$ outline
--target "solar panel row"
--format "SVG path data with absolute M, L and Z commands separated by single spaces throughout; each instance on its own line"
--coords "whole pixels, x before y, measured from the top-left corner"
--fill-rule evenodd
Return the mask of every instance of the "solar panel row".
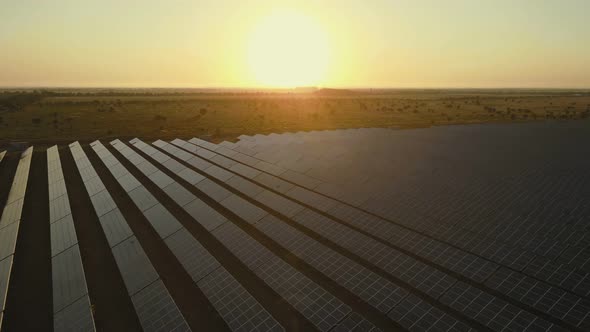
M 387 313 L 408 293 L 404 290 L 348 259 L 331 250 L 284 224 L 261 209 L 233 194 L 228 198 L 220 203 L 250 223 L 255 223 L 265 216 L 266 222 L 261 222 L 256 226 L 271 238 L 315 268 L 381 311 Z M 182 150 L 162 142 L 156 142 L 158 146 L 172 154 L 179 157 L 183 156 Z M 234 198 L 241 200 L 234 204 L 223 204 L 226 200 Z M 263 225 L 276 224 L 275 229 L 271 230 Z M 457 330 L 462 324 L 455 321 Z M 207 174 L 209 168 L 201 170 Z M 215 169 L 214 174 L 218 174 L 219 170 Z M 285 200 L 286 204 L 291 204 L 289 200 Z M 442 316 L 447 315 L 440 311 Z
M 316 242 L 276 219 L 260 209 L 240 198 L 240 202 L 225 205 L 235 213 L 254 224 L 264 217 L 263 221 L 257 226 L 264 232 L 276 241 L 320 271 L 332 278 L 342 285 L 349 288 L 354 293 L 381 311 L 388 312 L 407 294 L 404 290 L 392 284 L 388 281 L 367 270 L 350 260 L 341 256 Z M 175 155 L 180 156 L 179 150 L 159 142 L 160 147 Z M 244 209 L 263 211 L 257 214 L 255 218 L 247 219 L 250 214 Z M 233 197 L 239 198 L 233 194 L 229 199 Z M 442 316 L 446 315 L 439 311 Z M 454 321 L 451 326 L 458 322 Z M 207 168 L 202 171 L 207 172 Z
M 105 189 L 96 193 L 97 188 L 105 188 L 93 167 L 79 143 L 70 143 L 70 149 L 75 162 L 90 197 L 96 213 L 100 221 L 106 236 L 111 246 L 112 253 L 114 257 L 141 324 L 145 331 L 158 331 L 165 330 L 190 331 L 189 327 L 149 259 L 107 190 Z M 146 199 L 138 194 L 135 199 L 145 205 Z
M 588 251 L 579 245 L 585 242 L 585 232 L 580 232 L 583 218 L 572 219 L 572 208 L 580 217 L 588 206 L 579 204 L 581 196 L 570 198 L 575 204 L 567 204 L 570 196 L 564 193 L 563 188 L 577 192 L 586 188 L 587 178 L 579 176 L 575 167 L 582 164 L 579 159 L 571 160 L 572 154 L 563 159 L 557 158 L 560 168 L 575 166 L 572 170 L 573 177 L 544 165 L 540 171 L 538 165 L 532 165 L 535 172 L 525 171 L 506 181 L 498 181 L 485 183 L 473 181 L 472 189 L 476 188 L 478 195 L 468 192 L 455 201 L 447 199 L 453 191 L 449 190 L 432 192 L 431 177 L 424 180 L 428 185 L 414 196 L 400 195 L 382 200 L 372 200 L 373 210 L 383 214 L 394 215 L 394 211 L 418 211 L 427 210 L 432 206 L 439 207 L 441 211 L 433 214 L 437 219 L 430 222 L 419 223 L 424 217 L 415 213 L 406 219 L 409 227 L 415 227 L 436 237 L 439 230 L 448 231 L 448 226 L 442 227 L 439 219 L 448 217 L 455 223 L 459 222 L 485 233 L 501 236 L 518 244 L 523 243 L 529 253 L 513 250 L 500 241 L 490 241 L 474 233 L 462 234 L 451 228 L 450 233 L 460 234 L 453 239 L 454 246 L 480 251 L 479 254 L 486 255 L 499 263 L 508 262 L 515 270 L 523 270 L 537 281 L 540 279 L 580 295 L 587 295 L 588 275 L 572 268 L 559 263 L 553 263 L 545 258 L 562 259 L 567 263 L 574 263 L 579 268 L 584 268 Z M 542 202 L 541 210 L 537 206 L 534 214 L 528 214 L 526 222 L 509 215 L 494 213 L 495 211 L 509 211 L 514 209 L 514 205 L 531 206 Z M 480 211 L 494 216 L 496 220 L 490 220 L 489 216 L 479 214 L 469 218 L 448 211 L 462 212 L 466 210 Z M 561 198 L 563 206 L 567 205 L 566 213 L 557 214 L 554 207 L 558 207 L 556 196 Z M 397 202 L 406 200 L 410 201 L 420 199 L 424 204 L 409 207 Z M 497 201 L 504 197 L 510 197 L 511 203 L 507 205 L 490 203 L 490 197 Z M 464 181 L 465 173 L 455 172 L 461 176 L 451 179 L 456 182 Z M 525 177 L 526 173 L 542 174 L 542 178 Z M 474 202 L 470 196 L 479 196 L 486 202 Z M 528 221 L 537 221 L 541 215 L 545 225 Z M 522 188 L 535 188 L 524 195 Z M 464 204 L 453 209 L 451 205 L 456 202 Z M 509 220 L 509 225 L 495 222 Z M 293 153 L 292 149 L 282 149 L 287 153 Z M 488 188 L 494 188 L 496 192 L 489 192 Z M 518 200 L 511 198 L 516 192 Z M 519 230 L 511 225 L 520 225 Z M 439 174 L 435 175 L 440 178 L 446 178 Z M 550 144 L 538 146 L 550 147 Z M 418 241 L 418 248 L 423 244 Z M 535 182 L 543 183 L 541 187 Z M 580 308 L 586 310 L 586 305 Z
M 94 331 L 95 327 L 90 305 L 85 275 L 72 216 L 59 153 L 57 145 L 47 149 L 48 182 L 50 221 L 50 233 L 52 265 L 53 300 L 54 322 L 54 331 Z
M 373 261 L 377 260 L 376 264 L 383 267 L 384 271 L 391 271 L 393 276 L 400 276 L 412 286 L 431 294 L 435 300 L 457 280 L 436 270 L 434 272 L 428 272 L 429 267 L 401 253 L 397 253 L 398 257 L 391 255 L 384 246 L 379 243 L 371 243 L 368 248 L 381 246 L 380 250 L 374 251 L 369 256 L 369 262 L 373 257 Z M 309 228 L 346 247 L 357 253 L 362 257 L 366 257 L 367 244 L 363 244 L 359 237 L 364 237 L 360 234 L 342 228 L 338 230 L 333 227 L 325 227 L 330 224 L 331 220 L 316 214 L 313 211 L 307 210 L 296 216 L 294 220 L 300 222 Z M 289 233 L 285 230 L 277 230 L 276 235 L 283 235 Z M 176 144 L 180 144 L 183 142 L 177 139 Z M 323 225 L 323 229 L 318 229 L 318 225 Z M 387 263 L 386 267 L 379 263 Z M 293 247 L 288 249 L 295 251 Z M 329 259 L 330 262 L 335 259 Z M 171 152 L 175 150 L 171 148 Z M 310 248 L 308 244 L 306 248 Z M 360 253 L 357 249 L 361 249 Z
M 5 309 L 7 293 L 8 291 L 16 244 L 21 218 L 22 209 L 24 202 L 33 151 L 33 147 L 30 147 L 21 154 L 9 194 L 0 219 L 0 330 L 2 327 L 2 322 Z
M 469 237 L 463 236 L 462 238 L 458 238 L 455 243 L 457 246 L 466 244 L 473 246 L 472 242 L 480 245 L 479 250 L 484 249 L 495 250 L 493 253 L 505 260 L 507 258 L 518 258 L 523 264 L 527 264 L 525 272 L 539 279 L 546 280 L 563 288 L 569 289 L 580 295 L 587 294 L 588 281 L 587 274 L 576 271 L 570 267 L 566 267 L 561 264 L 553 264 L 546 260 L 539 257 L 527 256 L 520 254 L 506 256 L 506 251 L 504 251 L 501 244 L 483 241 L 479 238 Z M 578 311 L 587 310 L 587 302 L 585 305 L 573 307 L 573 311 Z M 418 247 L 422 247 L 423 243 L 418 243 Z M 551 243 L 547 239 L 544 244 Z M 559 290 L 552 291 L 559 293 Z
M 440 225 L 430 225 L 423 231 L 430 231 L 439 229 Z M 572 249 L 572 254 L 574 251 L 579 258 L 580 254 L 585 252 L 582 250 L 576 250 L 578 251 Z M 481 238 L 475 238 L 472 236 L 468 239 L 473 242 L 478 242 Z M 395 204 L 398 200 L 396 196 L 396 200 L 389 200 L 389 205 Z M 574 276 L 574 278 L 577 278 L 574 273 L 564 272 L 565 274 L 569 274 Z M 561 230 L 558 232 L 550 232 L 554 234 L 557 233 L 564 234 Z M 549 241 L 545 240 L 543 243 L 549 246 Z M 394 207 L 396 208 L 391 210 L 402 210 L 397 206 Z M 433 204 L 432 200 L 429 200 L 429 204 L 435 205 L 437 204 Z M 485 244 L 486 246 L 490 246 L 489 240 Z M 507 233 L 510 232 L 503 228 L 502 230 Z M 551 247 L 551 248 L 555 249 L 554 242 Z M 585 274 L 582 274 L 582 280 L 585 276 Z M 418 218 L 414 218 L 414 225 L 416 220 Z M 495 243 L 490 245 L 493 246 L 498 243 Z M 487 187 L 483 185 L 479 187 Z M 553 223 L 553 227 L 555 227 L 555 223 Z M 464 245 L 464 241 L 461 243 Z M 461 242 L 460 240 L 456 242 Z M 460 243 L 455 243 L 458 245 Z M 567 222 L 566 224 L 565 226 L 567 226 Z M 480 220 L 481 218 L 477 219 Z M 574 255 L 569 255 L 572 256 Z
M 219 263 L 145 187 L 139 183 L 133 175 L 126 170 L 100 142 L 95 142 L 91 144 L 94 150 L 122 186 L 131 181 L 138 184 L 130 192 L 130 196 L 156 231 L 168 246 L 179 261 L 222 316 L 230 328 L 235 331 L 252 331 L 283 330 L 276 321 Z M 198 199 L 174 182 L 161 189 L 182 207 Z M 130 156 L 135 153 L 119 141 L 113 141 L 112 145 L 124 156 Z M 143 193 L 141 201 L 131 194 L 141 188 Z M 140 163 L 150 163 L 139 156 L 131 159 Z M 156 203 L 154 204 L 143 204 L 147 201 Z M 147 174 L 148 178 L 156 173 Z
M 301 188 L 305 194 L 290 195 L 291 191 L 286 195 L 294 198 L 303 197 L 308 199 L 307 203 L 321 212 L 331 211 L 325 205 L 338 205 L 334 210 L 339 212 L 332 215 L 373 235 L 388 240 L 392 233 L 399 237 L 404 237 L 411 233 L 409 239 L 414 240 L 409 243 L 402 241 L 388 241 L 391 243 L 409 251 L 420 255 L 427 260 L 436 262 L 454 272 L 458 272 L 475 281 L 481 283 L 488 278 L 497 269 L 495 265 L 476 256 L 466 254 L 432 239 L 426 238 L 420 234 L 396 227 L 363 212 L 359 211 L 330 199 L 318 200 L 309 199 L 308 190 Z M 569 301 L 562 297 L 559 301 L 555 298 L 553 304 L 567 308 L 570 316 L 566 321 L 574 326 L 584 326 L 588 324 L 586 315 L 581 313 L 588 310 L 588 304 L 579 297 L 573 297 L 573 301 Z M 300 217 L 296 216 L 293 220 L 300 221 L 307 219 L 307 225 L 312 229 L 319 224 L 329 224 L 330 220 L 320 215 L 310 216 L 313 212 L 302 212 Z M 268 187 L 295 189 L 282 180 L 275 181 L 268 175 L 262 182 L 259 175 L 251 179 Z M 344 234 L 340 231 L 339 237 L 343 246 L 349 245 L 350 249 L 354 251 L 363 247 L 363 243 L 356 243 L 350 239 L 355 238 L 355 234 Z M 413 271 L 406 268 L 413 267 L 421 279 L 430 274 L 410 262 L 403 265 L 406 271 Z M 551 312 L 546 308 L 534 303 L 532 307 L 560 319 L 564 319 L 564 313 Z M 324 234 L 328 239 L 339 233 L 332 230 L 324 230 Z M 184 148 L 189 145 L 181 140 L 174 140 L 175 144 Z M 211 148 L 211 143 L 202 144 L 201 149 L 205 148 L 205 145 Z M 411 276 L 409 282 L 416 285 L 415 279 Z M 347 214 L 341 210 L 353 210 Z M 197 138 L 193 142 L 201 143 Z M 441 279 L 438 275 L 432 279 Z M 360 256 L 365 256 L 361 251 Z M 248 168 L 245 164 L 242 168 Z M 436 298 L 441 294 L 435 294 Z M 433 258 L 432 252 L 436 254 Z M 221 155 L 216 155 L 218 159 Z M 280 188 L 276 191 L 280 193 Z M 407 272 L 402 275 L 407 276 Z M 384 262 L 389 260 L 380 260 Z M 323 223 L 318 222 L 320 219 Z
M 183 208 L 218 239 L 252 271 L 285 299 L 319 329 L 323 331 L 329 330 L 350 313 L 351 309 L 335 297 L 271 252 L 208 205 L 199 200 L 199 205 L 189 204 Z M 168 169 L 173 170 L 178 174 L 188 168 L 154 148 L 135 138 L 131 143 L 141 151 Z M 200 187 L 209 196 L 215 199 L 219 191 L 215 182 L 208 181 L 208 187 Z M 268 273 L 280 270 L 284 272 L 275 278 L 269 280 Z M 244 245 L 248 246 L 248 249 L 242 250 Z M 232 235 L 240 237 L 231 239 Z M 194 186 L 199 188 L 199 183 Z
M 449 222 L 455 226 L 460 222 L 460 226 L 489 236 L 502 237 L 541 255 L 548 254 L 571 264 L 573 256 L 580 267 L 585 264 L 590 254 L 587 249 L 574 247 L 582 243 L 587 247 L 588 237 L 578 231 L 583 225 L 581 216 L 590 208 L 580 196 L 571 193 L 587 187 L 588 177 L 576 174 L 572 176 L 549 168 L 550 173 L 538 170 L 539 166 L 535 165 L 521 175 L 512 177 L 507 181 L 499 181 L 481 182 L 487 180 L 479 174 L 475 177 L 464 176 L 462 172 L 447 173 L 445 177 L 420 174 L 425 178 L 418 192 L 405 193 L 393 199 L 374 197 L 366 203 L 365 208 L 388 213 L 391 218 L 408 219 L 415 227 L 422 227 L 426 230 L 435 231 L 442 222 Z M 247 142 L 252 149 L 244 152 L 264 158 L 285 157 L 276 150 L 278 142 L 268 139 L 266 144 L 261 144 L 265 137 L 261 136 Z M 465 184 L 465 179 L 469 179 L 468 187 L 454 192 L 445 188 L 445 192 L 433 190 L 432 183 L 448 178 L 455 187 L 457 183 Z M 509 211 L 519 208 L 533 206 L 540 201 L 547 202 L 541 206 L 536 206 L 534 212 L 525 214 L 526 221 L 521 216 L 501 215 L 496 211 Z M 366 139 L 373 145 L 386 146 L 390 149 L 395 147 L 394 143 L 408 134 L 398 135 L 394 141 L 391 134 L 378 136 L 378 141 Z M 289 149 L 282 149 L 284 153 L 300 155 L 299 159 L 306 159 L 305 150 L 300 150 L 299 143 L 295 145 L 288 145 Z M 408 214 L 437 209 L 431 216 L 436 218 L 436 223 L 426 222 L 422 224 L 416 222 L 431 219 Z M 560 168 L 568 159 L 567 167 L 580 165 L 580 160 L 572 160 L 572 153 L 560 159 Z M 378 130 L 347 131 L 347 134 L 356 133 L 356 137 L 372 137 L 366 133 L 373 133 Z M 529 173 L 542 174 L 538 172 L 543 172 L 543 178 L 539 182 L 536 178 L 523 176 Z M 553 183 L 564 188 L 567 182 L 568 193 L 564 193 L 562 189 L 547 184 Z M 382 158 L 374 165 L 380 165 L 395 158 Z M 523 162 L 521 156 L 510 156 L 516 160 L 511 165 Z M 321 164 L 323 160 L 314 157 L 310 164 Z M 508 222 L 519 227 L 507 227 L 499 222 Z M 416 146 L 415 142 L 402 141 L 409 146 Z M 420 207 L 406 205 L 420 201 Z M 335 191 L 335 195 L 348 192 L 348 190 Z M 297 163 L 287 163 L 286 167 L 294 167 Z M 418 136 L 426 136 L 422 133 L 418 135 L 411 135 L 413 140 Z M 314 135 L 303 135 L 306 137 L 321 136 L 314 132 Z M 322 136 L 337 136 L 324 133 L 318 133 Z M 355 153 L 359 152 L 351 143 L 350 145 Z M 477 151 L 473 151 L 474 156 L 482 156 Z M 356 179 L 362 170 L 356 169 Z M 555 217 L 564 223 L 554 223 Z M 467 217 L 465 213 L 473 213 L 478 214 Z M 497 161 L 496 167 L 505 165 Z M 445 130 L 443 134 L 448 136 L 449 130 Z M 314 140 L 314 148 L 320 145 Z M 434 163 L 438 167 L 446 164 Z M 336 173 L 332 168 L 328 174 Z M 566 209 L 566 213 L 562 213 L 561 207 Z M 287 134 L 279 137 L 296 136 Z M 522 195 L 524 187 L 528 192 Z M 485 192 L 495 195 L 481 195 Z M 460 144 L 461 148 L 470 145 Z M 327 164 L 340 164 L 334 161 Z M 491 203 L 488 197 L 495 198 Z M 420 146 L 417 150 L 423 154 Z M 548 165 L 543 165 L 543 169 L 547 169 Z M 503 201 L 502 197 L 511 197 Z M 551 164 L 544 160 L 543 164 Z M 569 191 L 573 186 L 576 190 Z M 393 193 L 390 188 L 388 195 Z M 341 147 L 347 144 L 337 144 Z M 390 204 L 384 204 L 387 199 Z M 560 241 L 555 241 L 556 235 Z

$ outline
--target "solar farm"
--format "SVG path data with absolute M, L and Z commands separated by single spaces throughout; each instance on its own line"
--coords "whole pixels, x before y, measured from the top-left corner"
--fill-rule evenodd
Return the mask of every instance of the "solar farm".
M 456 126 L 406 130 L 368 128 L 241 136 L 234 142 L 213 143 L 199 138 L 149 141 L 120 139 L 40 147 L 0 154 L 0 330 L 9 331 L 349 331 L 590 331 L 590 160 L 587 151 L 590 133 L 584 121 Z

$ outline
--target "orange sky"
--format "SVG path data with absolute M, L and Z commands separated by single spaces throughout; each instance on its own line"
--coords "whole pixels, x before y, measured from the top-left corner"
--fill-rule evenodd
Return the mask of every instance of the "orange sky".
M 345 87 L 590 87 L 590 19 L 590 1 L 483 0 L 413 1 L 380 0 L 366 1 L 236 1 L 227 0 L 205 1 L 43 1 L 24 0 L 8 2 L 0 13 L 0 86 L 216 87 L 246 87 L 312 85 Z

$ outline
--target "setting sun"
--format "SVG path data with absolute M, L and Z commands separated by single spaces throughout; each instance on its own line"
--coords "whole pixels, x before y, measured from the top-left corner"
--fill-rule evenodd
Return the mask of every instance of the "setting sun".
M 289 87 L 319 85 L 325 78 L 330 55 L 327 35 L 322 27 L 310 17 L 296 11 L 276 11 L 260 21 L 251 34 L 248 51 L 248 61 L 251 73 L 258 84 L 271 87 Z

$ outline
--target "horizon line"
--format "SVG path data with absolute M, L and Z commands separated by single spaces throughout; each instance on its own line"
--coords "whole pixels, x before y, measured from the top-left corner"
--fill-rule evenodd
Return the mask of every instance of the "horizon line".
M 362 90 L 590 90 L 590 86 L 586 87 L 545 87 L 523 86 L 518 87 L 510 86 L 484 87 L 422 87 L 418 86 L 408 87 L 383 86 L 379 87 L 371 86 L 308 86 L 286 87 L 234 87 L 230 86 L 226 87 L 210 86 L 211 87 L 172 86 L 168 87 L 162 86 L 56 86 L 36 86 L 32 85 L 12 86 L 6 86 L 0 85 L 0 90 L 13 89 L 128 89 L 132 90 L 147 89 L 181 89 L 204 90 L 275 90 L 319 89 Z

